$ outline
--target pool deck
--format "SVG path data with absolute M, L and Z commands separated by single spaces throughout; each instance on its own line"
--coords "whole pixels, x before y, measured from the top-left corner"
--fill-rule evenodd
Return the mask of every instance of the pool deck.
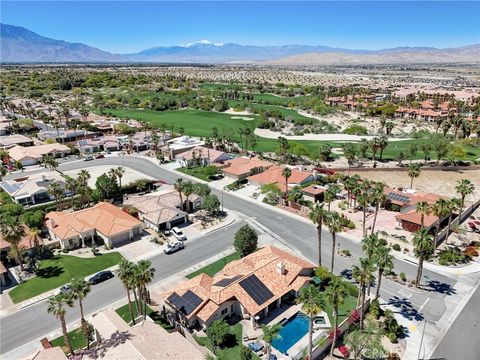
M 267 318 L 261 320 L 259 324 L 264 324 L 271 325 L 279 323 L 284 319 L 288 319 L 295 315 L 297 312 L 301 311 L 301 305 L 299 304 L 289 306 L 283 306 L 279 309 L 275 309 Z M 276 355 L 278 359 L 285 360 L 289 360 L 295 358 L 301 358 L 296 355 L 302 354 L 304 349 L 308 348 L 308 331 L 307 334 L 294 344 L 288 351 L 289 356 L 281 353 L 272 346 L 271 352 Z M 253 328 L 249 320 L 242 320 L 241 322 L 243 329 L 243 335 L 253 340 L 245 341 L 242 342 L 246 347 L 249 342 L 256 341 L 261 341 L 262 331 L 260 327 L 256 329 Z M 328 330 L 331 326 L 328 316 L 324 311 L 318 316 L 324 316 L 326 323 L 322 328 L 314 329 L 313 336 L 314 342 L 322 336 L 328 335 Z

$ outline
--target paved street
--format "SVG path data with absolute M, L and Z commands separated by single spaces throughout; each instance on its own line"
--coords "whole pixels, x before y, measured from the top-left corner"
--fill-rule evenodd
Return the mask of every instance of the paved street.
M 444 297 L 451 293 L 455 281 L 448 277 L 425 270 L 423 281 L 431 285 L 431 291 L 419 291 L 413 288 L 408 288 L 387 280 L 383 280 L 381 296 L 390 304 L 396 307 L 404 317 L 413 320 L 429 319 L 436 322 L 445 311 Z M 317 245 L 316 230 L 310 224 L 227 193 L 222 193 L 225 207 L 239 212 L 268 230 L 299 250 L 312 261 L 317 262 Z M 169 257 L 162 255 L 154 257 L 152 261 L 156 270 L 155 281 L 165 278 L 231 247 L 233 240 L 233 234 L 241 223 L 236 223 L 224 230 L 212 233 L 188 246 L 186 250 Z M 58 327 L 58 321 L 52 316 L 46 313 L 46 303 L 39 303 L 2 319 L 1 340 L 1 350 L 2 354 L 24 343 L 50 332 Z M 132 168 L 147 175 L 170 182 L 174 181 L 176 176 L 144 159 L 129 157 L 111 157 L 90 162 L 89 165 L 120 165 Z M 85 306 L 87 312 L 93 312 L 125 296 L 120 283 L 116 279 L 95 287 L 87 299 Z M 336 257 L 335 272 L 348 277 L 352 265 L 362 254 L 360 245 L 356 242 L 338 235 L 337 241 L 343 249 L 349 249 L 354 256 L 353 260 Z M 404 272 L 410 280 L 415 277 L 416 265 L 405 261 L 395 260 L 395 269 L 397 273 Z M 323 232 L 322 259 L 324 264 L 330 264 L 331 240 L 329 232 Z M 59 171 L 73 170 L 86 166 L 83 162 L 60 164 Z M 67 323 L 78 318 L 78 309 L 68 310 Z M 221 199 L 219 192 L 214 190 Z

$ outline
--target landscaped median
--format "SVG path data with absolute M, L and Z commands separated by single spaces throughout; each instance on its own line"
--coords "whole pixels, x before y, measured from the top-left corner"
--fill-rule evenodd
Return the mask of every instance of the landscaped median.
M 36 277 L 32 278 L 17 286 L 8 293 L 14 303 L 18 303 L 59 287 L 70 282 L 75 277 L 84 277 L 118 264 L 123 257 L 117 252 L 99 255 L 93 258 L 83 258 L 72 256 L 62 255 L 53 257 L 53 258 L 40 261 L 36 275 Z

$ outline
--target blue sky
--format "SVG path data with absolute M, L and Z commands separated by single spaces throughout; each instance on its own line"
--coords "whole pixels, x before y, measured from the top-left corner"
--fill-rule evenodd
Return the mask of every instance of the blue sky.
M 301 44 L 324 45 L 355 49 L 375 49 L 404 46 L 456 47 L 480 42 L 480 1 L 463 2 L 431 1 L 420 2 L 408 1 L 396 2 L 392 1 L 280 2 L 271 1 L 257 2 L 253 1 L 243 2 L 226 1 L 208 2 L 199 1 L 191 2 L 181 1 L 169 2 L 151 1 L 141 2 L 115 1 L 73 1 L 49 2 L 43 1 L 5 1 L 1 0 L 1 22 L 25 27 L 44 36 L 74 42 L 80 42 L 112 52 L 123 53 L 134 52 L 155 46 L 184 44 L 205 39 L 215 42 L 231 42 L 262 45 Z

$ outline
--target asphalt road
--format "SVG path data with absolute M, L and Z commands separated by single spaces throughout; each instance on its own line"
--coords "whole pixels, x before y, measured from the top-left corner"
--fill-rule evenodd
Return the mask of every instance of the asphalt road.
M 448 295 L 455 281 L 424 269 L 424 282 L 431 284 L 431 291 L 423 292 L 383 279 L 381 296 L 390 304 L 396 307 L 401 314 L 409 319 L 437 321 L 445 311 L 443 298 Z M 223 198 L 225 208 L 237 211 L 259 223 L 283 239 L 290 245 L 300 250 L 307 258 L 316 263 L 318 259 L 317 252 L 317 235 L 314 227 L 304 222 L 225 192 Z M 58 321 L 46 312 L 45 302 L 24 309 L 1 320 L 1 342 L 0 355 L 59 327 Z M 201 240 L 194 242 L 184 250 L 171 257 L 161 255 L 151 259 L 157 271 L 155 281 L 167 277 L 227 249 L 232 244 L 233 236 L 238 224 L 219 232 L 215 232 Z M 128 167 L 150 176 L 173 183 L 178 176 L 144 159 L 132 157 L 110 157 L 85 163 L 83 161 L 61 164 L 57 170 L 64 171 L 74 170 L 88 166 L 115 165 Z M 116 278 L 95 288 L 88 297 L 85 305 L 87 313 L 95 311 L 125 296 L 124 291 Z M 351 267 L 363 255 L 360 244 L 338 235 L 337 240 L 342 249 L 349 249 L 354 256 L 352 260 L 336 256 L 334 272 L 349 277 Z M 409 279 L 415 279 L 417 265 L 404 261 L 395 260 L 395 269 L 397 273 L 404 272 Z M 323 264 L 330 264 L 331 242 L 330 233 L 323 231 L 322 260 Z M 78 309 L 71 309 L 67 316 L 67 322 L 79 318 Z M 213 191 L 221 198 L 221 194 L 217 190 Z

